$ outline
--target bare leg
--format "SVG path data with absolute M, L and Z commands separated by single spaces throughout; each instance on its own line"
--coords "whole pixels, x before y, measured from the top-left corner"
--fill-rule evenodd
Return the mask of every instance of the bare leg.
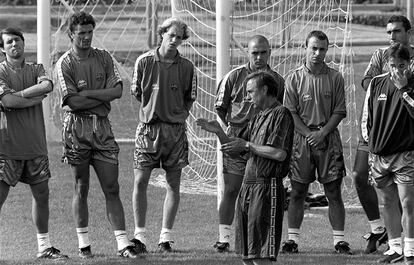
M 401 223 L 401 213 L 400 209 L 397 185 L 394 183 L 391 185 L 377 190 L 382 194 L 384 201 L 384 208 L 383 213 L 385 226 L 386 226 L 389 239 L 393 239 L 396 238 L 401 237 L 402 228 Z
M 308 192 L 309 184 L 303 184 L 292 180 L 291 182 L 292 188 L 290 196 L 290 200 L 288 210 L 288 228 L 294 228 L 299 229 L 301 226 L 303 220 L 304 214 L 304 202 Z
M 329 220 L 333 229 L 333 230 L 344 231 L 345 219 L 345 211 L 343 202 L 341 194 L 341 188 L 342 178 L 331 182 L 324 184 L 324 190 L 329 202 L 329 210 L 328 214 L 329 216 Z
M 49 193 L 48 180 L 30 186 L 32 193 L 33 197 L 32 206 L 32 215 L 33 221 L 37 229 L 37 233 L 41 234 L 48 232 L 49 210 Z
M 166 173 L 167 187 L 167 191 L 164 203 L 163 216 L 162 227 L 165 228 L 172 229 L 175 219 L 179 204 L 180 200 L 180 189 L 181 169 L 174 171 L 170 171 Z
M 147 202 L 147 189 L 150 176 L 152 170 L 150 169 L 146 170 L 136 169 L 134 171 L 134 186 L 132 199 L 134 218 L 135 227 L 145 227 L 146 222 Z
M 75 224 L 77 228 L 82 228 L 88 226 L 88 205 L 87 198 L 88 200 L 89 182 L 90 175 L 89 170 L 89 163 L 85 163 L 78 165 L 72 165 L 72 170 L 75 177 L 75 187 L 73 199 L 72 203 L 72 207 Z
M 243 179 L 243 176 L 233 174 L 229 174 L 225 173 L 227 174 L 223 174 L 224 182 L 224 191 L 222 199 L 220 203 L 218 213 L 219 211 L 219 224 L 231 225 L 233 221 L 235 212 L 235 204 L 238 194 L 240 190 Z
M 9 193 L 10 187 L 8 184 L 1 180 L 0 181 L 0 211 L 1 213 L 1 209 Z

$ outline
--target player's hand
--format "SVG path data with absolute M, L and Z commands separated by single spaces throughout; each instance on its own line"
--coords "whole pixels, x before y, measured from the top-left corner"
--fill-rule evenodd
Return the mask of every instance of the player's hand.
M 390 72 L 391 76 L 391 80 L 398 89 L 400 89 L 404 87 L 408 84 L 408 79 L 409 71 L 407 70 L 403 70 L 405 71 L 401 73 L 401 72 L 397 70 L 392 68 Z
M 224 144 L 222 144 L 221 149 L 222 152 L 231 155 L 231 156 L 238 155 L 244 151 L 245 151 L 246 141 L 242 139 L 238 138 L 235 138 L 234 140 Z
M 216 120 L 208 120 L 203 118 L 199 118 L 196 120 L 196 124 L 202 128 L 203 130 L 214 133 L 218 133 L 221 129 L 221 127 L 218 121 Z
M 325 149 L 326 147 L 325 137 L 321 129 L 317 131 L 311 131 L 306 137 L 307 142 L 312 146 L 319 149 Z

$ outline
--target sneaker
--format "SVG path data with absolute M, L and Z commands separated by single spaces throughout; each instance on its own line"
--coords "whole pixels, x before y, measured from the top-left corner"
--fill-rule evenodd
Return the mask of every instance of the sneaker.
M 398 253 L 392 250 L 387 250 L 389 251 L 384 252 L 385 257 L 378 260 L 377 259 L 377 263 L 396 263 L 403 260 L 404 258 L 405 257 L 401 254 L 398 254 Z
M 146 248 L 146 245 L 139 240 L 135 238 L 134 238 L 129 242 L 132 242 L 134 244 L 135 250 L 138 255 L 143 254 L 147 254 L 148 252 Z
M 282 243 L 282 248 L 281 253 L 298 253 L 298 244 L 293 240 L 287 240 Z
M 78 254 L 79 257 L 83 259 L 86 259 L 93 258 L 93 255 L 91 251 L 91 247 L 90 245 L 83 248 L 80 248 Z
M 123 258 L 129 258 L 134 259 L 138 258 L 138 255 L 136 251 L 135 252 L 135 247 L 133 245 L 129 245 L 131 246 L 128 246 L 123 249 L 118 251 L 117 255 Z
M 353 255 L 352 251 L 351 250 L 348 242 L 343 241 L 339 241 L 334 247 L 336 252 L 340 254 L 344 254 Z
M 53 247 L 50 247 L 41 252 L 40 251 L 37 255 L 37 258 L 42 259 L 59 260 L 64 260 L 70 258 L 66 255 L 61 254 L 59 250 Z
M 227 242 L 216 242 L 213 247 L 217 250 L 215 251 L 219 253 L 229 252 L 230 244 Z
M 382 229 L 384 229 L 382 233 L 376 234 L 375 234 L 371 232 L 362 237 L 368 241 L 368 242 L 367 246 L 364 252 L 366 254 L 368 254 L 376 252 L 378 247 L 383 244 L 385 244 L 388 240 L 388 238 L 387 233 L 385 228 Z
M 414 265 L 414 256 L 406 256 L 405 259 L 405 265 Z
M 168 252 L 172 252 L 171 243 L 173 243 L 172 241 L 168 241 L 166 242 L 162 242 L 158 244 L 158 248 L 157 252 L 165 253 Z

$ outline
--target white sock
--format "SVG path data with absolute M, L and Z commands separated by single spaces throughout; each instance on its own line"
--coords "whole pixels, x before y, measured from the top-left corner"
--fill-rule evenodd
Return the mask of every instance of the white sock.
M 372 234 L 379 234 L 383 233 L 385 229 L 383 221 L 380 219 L 376 219 L 378 220 L 369 221 L 370 226 Z
M 146 240 L 146 228 L 144 227 L 135 227 L 134 236 L 134 238 L 140 240 L 141 242 L 142 243 L 146 245 L 147 241 Z
M 388 242 L 390 249 L 391 250 L 401 255 L 402 253 L 402 241 L 401 237 L 399 237 L 397 238 L 389 239 Z
M 230 239 L 231 231 L 231 225 L 229 225 L 219 224 L 219 242 L 226 243 L 224 242 L 229 243 Z
M 52 247 L 50 240 L 49 233 L 40 233 L 42 234 L 37 233 L 38 251 L 41 252 L 42 252 L 48 248 Z
M 414 255 L 414 238 L 409 238 L 405 237 L 404 240 L 404 255 L 407 257 L 413 257 Z
M 334 247 L 338 242 L 343 241 L 344 241 L 344 231 L 342 230 L 343 231 L 337 230 L 333 230 L 333 235 L 334 243 Z
M 121 250 L 130 245 L 131 245 L 127 237 L 126 231 L 124 230 L 114 230 L 115 237 L 117 242 L 118 250 Z
M 172 229 L 164 228 L 162 228 L 160 235 L 159 243 L 168 242 L 173 242 L 171 234 L 172 233 Z
M 296 241 L 294 242 L 298 244 L 299 240 L 300 230 L 299 228 L 288 228 L 288 239 L 291 240 Z
M 83 248 L 91 245 L 89 238 L 88 227 L 84 227 L 82 228 L 76 228 L 76 230 L 78 238 L 79 248 Z

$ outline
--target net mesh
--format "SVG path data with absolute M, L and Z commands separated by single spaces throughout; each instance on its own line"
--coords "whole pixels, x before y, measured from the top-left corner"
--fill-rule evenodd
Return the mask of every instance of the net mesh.
M 157 24 L 174 14 L 186 22 L 191 30 L 190 38 L 184 42 L 179 51 L 196 65 L 198 80 L 198 98 L 187 121 L 188 135 L 190 146 L 190 165 L 183 170 L 182 183 L 182 192 L 197 194 L 217 194 L 217 180 L 216 165 L 217 161 L 216 140 L 212 135 L 201 130 L 195 124 L 195 119 L 199 117 L 215 119 L 214 107 L 216 88 L 216 6 L 214 0 L 161 0 L 109 1 L 61 1 L 53 2 L 52 15 L 56 20 L 53 36 L 53 61 L 70 47 L 67 31 L 66 20 L 73 10 L 84 10 L 91 13 L 97 21 L 94 33 L 94 46 L 107 49 L 115 58 L 124 80 L 125 93 L 123 97 L 112 104 L 113 109 L 110 117 L 115 135 L 124 141 L 132 143 L 138 121 L 138 102 L 127 94 L 132 77 L 133 64 L 138 56 L 156 45 L 155 31 Z M 247 62 L 247 40 L 253 35 L 260 34 L 266 36 L 271 43 L 272 53 L 269 64 L 275 70 L 285 77 L 292 70 L 300 66 L 305 54 L 305 37 L 311 30 L 320 29 L 328 35 L 330 42 L 329 50 L 326 59 L 327 64 L 341 72 L 345 80 L 347 116 L 340 124 L 340 132 L 342 137 L 347 173 L 350 177 L 357 136 L 357 124 L 351 38 L 351 9 L 350 0 L 281 0 L 277 1 L 253 0 L 231 1 L 230 29 L 231 46 L 228 51 L 231 56 L 231 68 Z M 347 204 L 355 204 L 357 200 L 351 178 L 347 176 L 344 180 L 343 190 Z M 60 128 L 61 117 L 58 91 L 54 97 L 53 121 Z M 163 186 L 165 179 L 163 171 L 158 170 L 150 180 L 153 185 Z M 317 184 L 311 188 L 317 192 L 322 190 Z

